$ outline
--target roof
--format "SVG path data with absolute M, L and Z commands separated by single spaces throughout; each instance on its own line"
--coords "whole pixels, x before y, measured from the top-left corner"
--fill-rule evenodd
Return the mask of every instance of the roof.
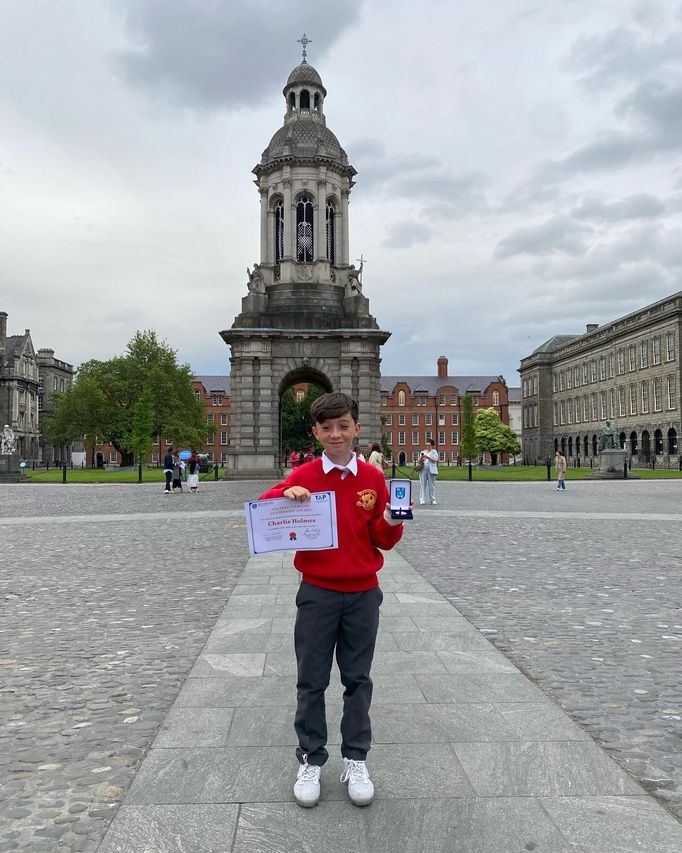
M 200 376 L 195 376 L 194 380 L 202 383 L 207 393 L 218 392 L 229 396 L 231 392 L 231 376 L 213 375 L 202 375 Z
M 410 389 L 412 393 L 423 392 L 433 396 L 441 387 L 453 387 L 463 394 L 469 392 L 483 392 L 492 382 L 501 382 L 501 377 L 497 375 L 493 376 L 448 376 L 445 380 L 435 376 L 381 376 L 381 392 L 391 394 L 398 383 L 406 383 Z
M 313 157 L 317 155 L 330 157 L 347 164 L 347 156 L 334 133 L 330 130 L 320 121 L 316 119 L 303 117 L 287 123 L 276 131 L 262 155 L 261 163 L 265 164 L 284 156 L 284 149 L 286 145 L 289 149 L 287 154 L 296 157 Z
M 16 357 L 20 357 L 24 350 L 27 342 L 30 337 L 30 333 L 28 331 L 20 335 L 13 335 L 5 337 L 4 356 L 4 363 L 7 364 Z
M 324 89 L 320 75 L 314 67 L 305 61 L 294 68 L 289 75 L 286 86 L 303 83 L 311 83 Z
M 508 387 L 508 403 L 520 403 L 522 398 L 521 395 L 521 387 L 520 386 L 516 387 Z
M 553 352 L 581 335 L 555 335 L 533 351 L 533 354 L 547 352 Z

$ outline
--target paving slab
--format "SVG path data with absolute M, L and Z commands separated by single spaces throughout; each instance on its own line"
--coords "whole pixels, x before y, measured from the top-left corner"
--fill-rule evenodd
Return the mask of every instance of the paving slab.
M 292 640 L 296 578 L 289 555 L 250 559 L 141 767 L 100 849 L 106 853 L 149 853 L 223 851 L 227 853 L 289 853 L 293 850 L 429 853 L 434 851 L 584 853 L 623 853 L 634 850 L 678 853 L 682 846 L 682 827 L 647 792 L 451 604 L 423 579 L 399 553 L 389 553 L 381 577 L 385 595 L 373 671 L 373 747 L 367 759 L 376 788 L 375 802 L 365 809 L 354 808 L 340 779 L 339 730 L 343 689 L 334 664 L 327 696 L 330 759 L 322 772 L 321 803 L 312 811 L 299 808 L 292 797 L 296 766 L 294 729 L 296 665 Z

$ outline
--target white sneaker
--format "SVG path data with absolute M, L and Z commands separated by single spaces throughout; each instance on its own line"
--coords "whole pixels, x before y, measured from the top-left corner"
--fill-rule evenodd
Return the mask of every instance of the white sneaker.
M 321 767 L 307 764 L 307 756 L 303 756 L 305 763 L 300 764 L 297 774 L 297 779 L 294 786 L 294 792 L 295 798 L 298 804 L 303 807 L 312 807 L 317 804 L 320 796 L 320 779 Z
M 351 760 L 344 757 L 344 771 L 340 778 L 340 782 L 347 782 L 349 797 L 354 804 L 360 806 L 365 806 L 371 803 L 374 795 L 374 787 L 369 775 L 365 761 L 355 760 Z

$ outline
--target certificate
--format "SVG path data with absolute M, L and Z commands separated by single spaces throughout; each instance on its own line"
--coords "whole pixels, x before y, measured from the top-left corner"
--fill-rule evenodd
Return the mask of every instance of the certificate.
M 338 547 L 337 521 L 334 491 L 312 493 L 309 501 L 296 501 L 286 498 L 282 498 L 245 502 L 245 510 L 250 553 L 254 555 L 278 551 L 334 549 Z

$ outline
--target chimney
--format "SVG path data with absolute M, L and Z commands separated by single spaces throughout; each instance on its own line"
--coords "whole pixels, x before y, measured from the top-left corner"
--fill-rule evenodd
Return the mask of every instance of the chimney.
M 7 312 L 2 311 L 0 314 L 0 346 L 4 347 L 4 343 L 6 338 L 7 330 L 7 319 L 8 315 Z
M 586 333 L 589 333 L 595 330 L 599 327 L 599 324 L 594 323 L 590 323 L 586 325 Z
M 448 378 L 448 358 L 442 354 L 437 361 L 437 372 L 438 378 L 444 380 Z

